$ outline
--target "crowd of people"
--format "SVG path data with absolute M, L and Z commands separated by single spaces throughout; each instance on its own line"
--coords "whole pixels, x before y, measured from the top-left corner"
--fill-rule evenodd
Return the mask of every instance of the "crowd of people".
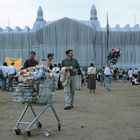
M 115 69 L 110 68 L 111 74 L 111 79 L 114 80 L 122 80 L 125 84 L 128 80 L 132 85 L 139 85 L 140 83 L 140 70 L 136 68 L 134 69 L 130 68 L 130 69 L 114 68 Z M 96 79 L 99 79 L 97 80 L 101 82 L 101 85 L 105 86 L 105 76 L 104 72 L 105 68 L 103 67 L 102 69 L 98 71 L 97 76 L 97 77 L 101 77 Z
M 12 87 L 12 82 L 13 78 L 16 73 L 16 69 L 14 65 L 14 62 L 12 62 L 10 66 L 7 66 L 7 63 L 5 62 L 4 61 L 3 66 L 0 67 L 1 73 L 0 78 L 2 82 L 2 90 L 7 91 L 5 90 L 9 91 L 10 91 L 10 90 Z
M 116 68 L 112 70 L 112 78 L 115 80 L 123 80 L 125 82 L 129 81 L 129 82 L 133 84 L 131 85 L 138 85 L 140 81 L 140 70 L 136 68 L 134 69 L 131 68 L 129 69 Z
M 124 83 L 129 82 L 133 85 L 139 85 L 140 83 L 140 69 L 136 68 L 132 69 L 133 68 L 128 69 L 116 68 L 111 68 L 110 64 L 109 63 L 106 67 L 102 67 L 102 69 L 96 69 L 96 68 L 95 64 L 91 63 L 89 67 L 85 66 L 87 67 L 83 67 L 81 68 L 82 74 L 82 78 L 81 82 L 82 84 L 80 85 L 86 85 L 87 82 L 87 86 L 89 89 L 90 94 L 93 91 L 94 94 L 96 87 L 96 80 L 100 82 L 100 85 L 106 87 L 107 90 L 110 91 L 111 91 L 111 80 L 122 80 Z M 89 87 L 92 85 L 92 88 Z
M 74 53 L 72 49 L 66 51 L 66 57 L 61 63 L 57 64 L 52 64 L 52 59 L 53 61 L 54 54 L 50 53 L 47 56 L 47 60 L 43 59 L 39 62 L 35 59 L 36 53 L 33 51 L 30 52 L 30 58 L 25 61 L 22 68 L 19 70 L 24 70 L 29 68 L 38 66 L 38 65 L 42 67 L 46 67 L 48 71 L 52 73 L 52 74 L 55 78 L 55 81 L 54 88 L 59 89 L 64 89 L 65 103 L 65 110 L 69 110 L 73 108 L 74 106 L 75 85 L 75 78 L 77 74 L 81 75 L 81 86 L 86 85 L 89 90 L 89 93 L 95 93 L 96 89 L 96 81 L 98 80 L 102 86 L 105 86 L 108 91 L 111 91 L 112 87 L 111 86 L 111 81 L 112 79 L 117 80 L 122 80 L 125 82 L 129 80 L 132 84 L 133 85 L 139 85 L 140 81 L 140 70 L 137 69 L 133 70 L 130 68 L 129 70 L 125 70 L 121 68 L 120 69 L 118 68 L 112 69 L 109 64 L 105 67 L 102 67 L 102 69 L 97 69 L 95 63 L 91 63 L 90 66 L 88 66 L 80 67 L 78 60 L 74 58 Z M 16 78 L 17 82 L 19 80 L 16 76 L 18 72 L 14 65 L 13 61 L 9 67 L 6 62 L 4 62 L 2 67 L 1 65 L 0 70 L 0 79 L 2 82 L 2 90 L 7 91 L 11 91 L 13 90 L 12 83 L 13 79 Z
M 72 49 L 66 51 L 66 58 L 60 63 L 62 64 L 54 64 L 53 66 L 52 62 L 54 55 L 55 54 L 49 53 L 47 56 L 47 60 L 43 59 L 39 62 L 36 60 L 35 59 L 36 53 L 33 51 L 30 52 L 30 58 L 25 61 L 22 68 L 20 70 L 20 74 L 24 74 L 28 73 L 28 68 L 37 67 L 38 65 L 46 68 L 48 73 L 50 72 L 55 78 L 55 82 L 53 85 L 55 90 L 56 89 L 64 89 L 65 99 L 65 103 L 66 105 L 64 109 L 67 110 L 71 109 L 74 107 L 73 102 L 74 102 L 75 88 L 75 78 L 76 74 L 78 74 L 80 70 L 80 67 L 78 61 L 74 58 L 73 51 Z M 18 72 L 14 66 L 14 62 L 12 62 L 10 66 L 7 66 L 7 63 L 5 62 L 4 61 L 3 66 L 0 67 L 0 79 L 2 82 L 2 90 L 9 91 L 13 91 L 12 82 L 16 77 L 17 82 L 18 80 L 18 76 L 17 78 Z M 40 88 L 36 87 L 36 92 L 40 92 L 37 90 Z M 62 70 L 65 69 L 65 71 Z

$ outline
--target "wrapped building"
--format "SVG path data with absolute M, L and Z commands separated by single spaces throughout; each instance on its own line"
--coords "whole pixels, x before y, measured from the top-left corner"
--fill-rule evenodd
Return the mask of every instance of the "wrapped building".
M 43 59 L 47 59 L 47 53 L 54 53 L 54 63 L 60 63 L 65 57 L 65 51 L 68 49 L 73 49 L 76 57 L 79 61 L 81 66 L 86 66 L 93 62 L 99 67 L 106 65 L 107 59 L 107 51 L 112 48 L 120 48 L 121 52 L 121 56 L 119 61 L 116 66 L 117 67 L 127 68 L 132 67 L 140 67 L 140 59 L 139 55 L 140 49 L 140 29 L 139 25 L 135 25 L 133 28 L 128 25 L 122 28 L 118 25 L 114 28 L 109 28 L 109 32 L 108 47 L 107 44 L 107 32 L 106 28 L 102 28 L 98 20 L 96 7 L 93 5 L 90 12 L 90 20 L 88 21 L 72 19 L 65 17 L 61 19 L 54 21 L 45 21 L 43 17 L 43 11 L 40 6 L 37 12 L 37 17 L 32 29 L 28 27 L 21 29 L 20 27 L 16 27 L 14 30 L 9 27 L 5 29 L 0 28 L 0 58 L 1 64 L 6 57 L 10 57 L 15 58 L 20 57 L 23 61 L 29 57 L 29 52 L 33 49 L 36 53 L 36 59 L 39 60 Z

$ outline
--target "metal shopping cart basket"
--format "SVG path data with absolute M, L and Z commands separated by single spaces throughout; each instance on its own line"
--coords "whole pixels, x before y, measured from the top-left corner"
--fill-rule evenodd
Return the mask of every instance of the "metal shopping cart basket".
M 50 107 L 58 123 L 58 129 L 60 132 L 61 128 L 61 124 L 57 114 L 52 104 L 52 93 L 51 95 L 52 87 L 52 79 L 44 79 L 46 80 L 31 81 L 18 83 L 14 83 L 13 86 L 14 91 L 13 94 L 13 101 L 15 102 L 26 103 L 26 105 L 21 114 L 18 120 L 14 129 L 17 136 L 21 134 L 21 130 L 18 126 L 22 124 L 27 125 L 26 130 L 28 136 L 31 136 L 31 130 L 32 126 L 36 123 L 37 124 L 37 128 L 42 128 L 42 125 L 40 121 L 39 122 L 39 118 L 43 115 L 46 110 L 47 113 L 47 111 Z M 29 108 L 31 109 L 31 113 L 32 112 L 34 117 L 32 121 L 30 122 L 28 122 L 22 121 L 26 113 Z M 39 104 L 37 103 L 42 103 L 43 107 L 39 113 L 40 114 L 36 114 L 35 110 L 34 110 L 33 106 Z

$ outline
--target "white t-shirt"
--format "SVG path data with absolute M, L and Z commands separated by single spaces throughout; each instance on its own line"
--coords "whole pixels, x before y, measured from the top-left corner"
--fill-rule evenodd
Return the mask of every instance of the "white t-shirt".
M 16 70 L 16 68 L 12 65 L 8 67 L 8 75 L 13 74 L 15 74 Z
M 138 74 L 138 70 L 134 70 L 134 74 L 137 75 Z
M 0 68 L 2 71 L 4 76 L 6 77 L 7 76 L 8 68 L 7 66 L 1 66 L 1 68 Z
M 131 70 L 128 71 L 128 76 L 131 77 L 132 77 L 133 73 L 133 71 Z
M 106 67 L 104 71 L 104 74 L 107 75 L 112 75 L 111 70 L 109 67 Z

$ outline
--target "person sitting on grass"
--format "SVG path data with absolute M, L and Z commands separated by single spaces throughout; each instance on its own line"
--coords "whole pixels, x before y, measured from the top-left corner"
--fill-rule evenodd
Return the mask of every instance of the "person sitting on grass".
M 132 83 L 132 85 L 139 85 L 140 83 L 139 83 L 137 78 L 133 78 Z

